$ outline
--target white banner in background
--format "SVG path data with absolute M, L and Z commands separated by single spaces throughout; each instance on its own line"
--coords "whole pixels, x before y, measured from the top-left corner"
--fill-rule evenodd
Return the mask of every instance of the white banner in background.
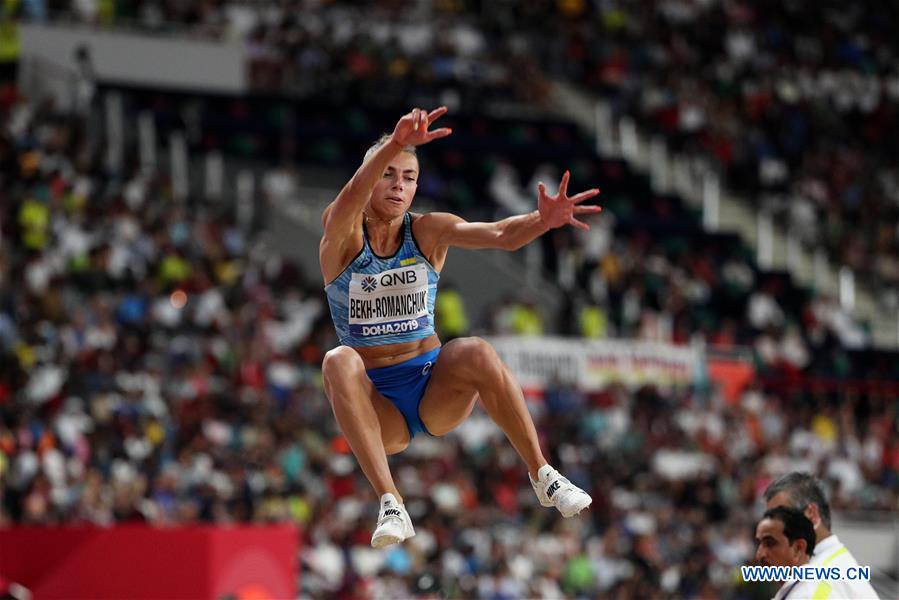
M 222 42 L 194 39 L 182 36 L 104 29 L 72 24 L 54 25 L 24 23 L 20 26 L 21 56 L 24 63 L 35 58 L 77 74 L 76 49 L 83 47 L 87 48 L 95 76 L 98 80 L 126 84 L 230 93 L 239 93 L 248 90 L 246 50 L 244 42 Z
M 554 382 L 574 385 L 585 392 L 600 389 L 612 383 L 620 383 L 630 387 L 652 384 L 665 387 L 690 385 L 701 371 L 702 351 L 697 348 L 660 343 L 619 340 L 590 340 L 554 337 L 527 338 L 510 336 L 498 336 L 487 338 L 524 388 L 541 389 Z

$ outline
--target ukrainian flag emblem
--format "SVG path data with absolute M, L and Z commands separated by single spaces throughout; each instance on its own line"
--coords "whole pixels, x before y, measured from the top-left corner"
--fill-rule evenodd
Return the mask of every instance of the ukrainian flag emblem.
M 415 257 L 410 257 L 412 258 L 403 259 L 400 261 L 400 265 L 402 266 L 406 266 L 417 263 L 417 258 Z

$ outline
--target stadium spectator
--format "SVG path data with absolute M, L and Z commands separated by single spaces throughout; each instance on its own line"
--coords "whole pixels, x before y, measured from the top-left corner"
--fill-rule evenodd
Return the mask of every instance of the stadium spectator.
M 470 329 L 470 324 L 462 295 L 451 282 L 442 283 L 442 290 L 436 301 L 435 312 L 435 319 L 438 330 L 438 334 L 442 340 L 447 341 L 467 335 Z

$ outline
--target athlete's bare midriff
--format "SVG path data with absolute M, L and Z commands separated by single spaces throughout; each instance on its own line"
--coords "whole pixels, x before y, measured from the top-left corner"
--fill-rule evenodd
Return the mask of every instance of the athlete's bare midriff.
M 352 348 L 361 356 L 366 369 L 382 368 L 398 364 L 435 349 L 441 345 L 438 337 L 435 333 L 429 337 L 402 343 L 365 347 L 356 347 Z

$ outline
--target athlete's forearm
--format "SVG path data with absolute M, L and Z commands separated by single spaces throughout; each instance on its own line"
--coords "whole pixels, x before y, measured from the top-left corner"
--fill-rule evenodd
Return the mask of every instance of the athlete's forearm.
M 509 250 L 517 250 L 545 233 L 550 229 L 543 221 L 539 212 L 535 210 L 530 213 L 515 216 L 504 219 L 496 223 L 499 230 L 500 247 Z
M 355 218 L 364 208 L 378 179 L 382 176 L 390 161 L 402 150 L 402 146 L 391 137 L 389 141 L 377 149 L 357 170 L 338 195 L 332 207 L 331 218 Z

